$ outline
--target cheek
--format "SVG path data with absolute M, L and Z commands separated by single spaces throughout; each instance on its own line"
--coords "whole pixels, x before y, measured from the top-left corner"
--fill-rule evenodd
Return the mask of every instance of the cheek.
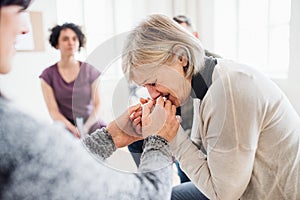
M 157 93 L 157 90 L 153 87 L 147 87 L 147 90 L 149 94 L 152 98 L 155 98 Z
M 160 87 L 156 88 L 159 90 L 163 92 L 167 92 L 172 94 L 176 96 L 179 96 L 183 89 L 183 84 L 182 84 L 183 82 L 179 79 L 172 80 L 170 79 L 168 80 L 166 80 L 161 83 L 160 82 Z
M 163 87 L 166 89 L 160 89 L 163 90 L 168 91 L 168 93 L 169 93 L 176 98 L 179 99 L 180 103 L 183 103 L 188 97 L 190 93 L 191 87 L 191 86 L 188 81 L 185 80 L 187 79 L 176 79 L 178 80 L 169 83 L 167 87 Z

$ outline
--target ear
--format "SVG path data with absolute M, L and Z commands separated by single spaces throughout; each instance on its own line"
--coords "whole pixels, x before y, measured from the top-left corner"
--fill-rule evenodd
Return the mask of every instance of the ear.
M 185 47 L 181 45 L 175 45 L 173 48 L 173 53 L 179 63 L 181 63 L 182 67 L 186 67 L 188 65 L 189 57 L 190 57 L 189 54 L 189 50 Z

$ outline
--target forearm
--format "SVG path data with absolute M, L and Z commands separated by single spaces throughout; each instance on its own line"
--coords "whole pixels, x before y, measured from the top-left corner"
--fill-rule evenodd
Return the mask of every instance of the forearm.
M 215 148 L 208 152 L 207 156 L 196 147 L 184 132 L 179 131 L 170 145 L 170 149 L 175 156 L 184 172 L 187 174 L 192 181 L 201 191 L 204 194 L 210 199 L 236 199 L 240 198 L 246 187 L 248 182 L 249 182 L 253 164 L 253 160 L 255 151 L 241 148 L 234 148 L 227 151 L 223 151 L 217 148 Z
M 85 123 L 83 129 L 84 127 L 84 132 L 87 133 L 90 129 L 100 118 L 100 107 L 101 103 L 100 98 L 100 93 L 98 85 L 98 77 L 96 80 L 95 79 L 91 85 L 91 89 L 92 95 L 91 93 L 91 98 L 93 102 L 93 109 L 91 113 Z
M 184 171 L 196 186 L 196 187 L 201 188 L 202 193 L 208 196 L 212 199 L 216 199 L 214 195 L 210 195 L 215 193 L 209 169 L 207 165 L 207 156 L 198 149 L 184 132 L 181 126 L 176 136 L 170 144 L 170 148 L 173 154 L 180 164 L 181 169 Z M 203 187 L 204 184 L 204 189 Z
M 93 125 L 100 119 L 100 108 L 101 107 L 98 106 L 94 107 L 94 108 L 92 112 L 89 116 L 84 125 L 84 130 L 87 134 L 88 132 Z
M 140 168 L 137 170 L 141 173 L 134 174 L 137 179 L 140 183 L 136 185 L 140 188 L 136 188 L 138 191 L 135 197 L 138 197 L 142 199 L 170 199 L 171 190 L 172 182 L 172 158 L 168 143 L 162 139 L 155 136 L 150 136 L 145 139 L 145 145 L 143 154 L 141 160 Z M 105 128 L 96 131 L 82 140 L 84 144 L 90 152 L 96 155 L 101 159 L 108 158 L 116 149 L 112 138 Z
M 74 129 L 75 127 L 69 120 L 58 111 L 49 111 L 51 117 L 53 121 L 59 121 L 63 123 L 66 127 L 69 131 L 70 129 L 70 131 Z
M 139 195 L 145 199 L 153 199 L 153 194 L 155 194 L 156 199 L 170 199 L 171 189 L 173 176 L 172 173 L 172 165 L 173 161 L 169 147 L 168 142 L 162 138 L 158 136 L 150 136 L 145 139 L 144 144 L 144 150 L 141 158 L 141 162 L 138 171 L 142 173 L 137 174 L 141 181 L 141 191 L 145 191 Z

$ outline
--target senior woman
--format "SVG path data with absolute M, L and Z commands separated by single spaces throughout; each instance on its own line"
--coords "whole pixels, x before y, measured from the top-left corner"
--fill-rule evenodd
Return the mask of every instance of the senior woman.
M 176 158 L 193 183 L 180 185 L 172 194 L 173 199 L 179 199 L 183 197 L 187 199 L 202 198 L 202 194 L 211 199 L 300 199 L 300 175 L 300 119 L 284 94 L 275 84 L 261 73 L 250 67 L 229 60 L 206 58 L 202 47 L 196 38 L 171 19 L 162 15 L 151 15 L 137 26 L 128 36 L 123 53 L 123 71 L 128 73 L 129 79 L 147 88 L 150 95 L 153 99 L 163 96 L 177 106 L 183 104 L 188 97 L 192 88 L 195 96 L 202 100 L 197 113 L 198 122 L 194 122 L 192 133 L 196 129 L 196 135 L 191 139 L 180 130 L 175 134 L 171 134 L 171 149 Z M 195 192 L 196 186 L 200 191 Z

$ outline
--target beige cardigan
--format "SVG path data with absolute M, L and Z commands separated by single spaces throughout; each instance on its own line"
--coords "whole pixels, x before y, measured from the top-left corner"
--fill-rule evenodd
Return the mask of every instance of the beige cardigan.
M 300 119 L 285 96 L 275 84 L 262 74 L 250 67 L 226 60 L 219 60 L 213 75 L 213 82 L 202 102 L 200 108 L 199 135 L 202 139 L 207 155 L 198 150 L 188 137 L 181 129 L 171 144 L 171 150 L 180 163 L 182 168 L 196 185 L 208 198 L 230 200 L 238 199 L 257 200 L 267 199 L 274 200 L 293 200 L 300 199 Z

